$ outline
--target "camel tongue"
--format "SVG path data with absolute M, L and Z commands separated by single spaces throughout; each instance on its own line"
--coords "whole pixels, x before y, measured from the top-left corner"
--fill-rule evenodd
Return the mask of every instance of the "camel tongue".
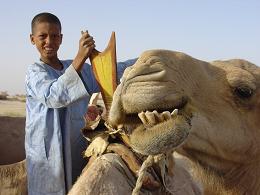
M 116 88 L 117 84 L 117 76 L 116 49 L 115 32 L 112 32 L 107 48 L 102 52 L 100 52 L 94 49 L 90 57 L 90 61 L 92 65 L 93 72 L 96 79 L 100 88 L 103 100 L 107 111 L 109 111 L 112 102 L 113 94 Z

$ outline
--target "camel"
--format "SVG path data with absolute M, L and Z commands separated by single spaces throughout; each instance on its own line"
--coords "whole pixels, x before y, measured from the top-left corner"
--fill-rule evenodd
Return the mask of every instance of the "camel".
M 124 73 L 121 84 L 116 89 L 108 119 L 109 123 L 113 128 L 122 127 L 129 138 L 131 147 L 134 151 L 144 156 L 170 152 L 174 150 L 184 158 L 188 172 L 192 175 L 194 181 L 206 195 L 225 195 L 260 194 L 260 99 L 260 68 L 246 60 L 236 59 L 208 62 L 196 59 L 184 53 L 165 50 L 150 50 L 144 52 L 135 64 L 127 69 Z M 75 192 L 84 186 L 80 194 L 88 194 L 91 185 L 102 194 L 113 194 L 111 187 L 120 184 L 117 191 L 126 194 L 131 194 L 134 185 L 123 162 L 118 162 L 118 157 L 112 157 L 105 154 L 94 161 L 87 171 L 83 172 L 72 192 Z M 195 189 L 188 176 L 178 182 L 181 174 L 186 172 L 178 174 L 179 166 L 176 162 L 173 172 L 176 177 L 172 181 L 179 184 L 174 187 Z M 199 194 L 198 190 L 190 190 L 179 193 L 184 195 Z M 118 181 L 111 173 L 122 173 L 117 175 Z M 176 142 L 184 142 L 177 146 Z M 141 194 L 149 194 L 146 190 Z M 178 114 L 171 115 L 172 111 Z M 187 178 L 191 182 L 186 182 Z M 150 194 L 156 194 L 151 191 Z
M 124 73 L 122 81 L 115 92 L 109 116 L 110 125 L 116 126 L 124 124 L 128 132 L 132 148 L 142 154 L 155 154 L 166 151 L 175 146 L 174 142 L 180 134 L 175 132 L 189 132 L 188 137 L 181 146 L 177 148 L 177 152 L 191 160 L 194 178 L 199 180 L 202 185 L 205 194 L 260 194 L 260 77 L 260 68 L 249 62 L 241 59 L 207 62 L 196 59 L 183 53 L 164 50 L 151 50 L 143 53 L 135 64 Z M 162 112 L 172 111 L 178 109 L 178 117 L 169 117 L 169 120 L 159 123 L 155 122 Z M 150 126 L 144 125 L 149 122 Z

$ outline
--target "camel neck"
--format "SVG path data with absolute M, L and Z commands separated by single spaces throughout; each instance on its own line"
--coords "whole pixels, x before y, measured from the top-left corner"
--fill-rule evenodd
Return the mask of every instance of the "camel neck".
M 259 180 L 260 176 L 260 161 L 258 160 L 253 161 L 255 162 L 249 162 L 233 169 L 225 175 L 224 180 L 227 185 L 228 186 L 232 186 L 237 189 L 238 189 L 239 194 L 260 194 L 260 184 Z

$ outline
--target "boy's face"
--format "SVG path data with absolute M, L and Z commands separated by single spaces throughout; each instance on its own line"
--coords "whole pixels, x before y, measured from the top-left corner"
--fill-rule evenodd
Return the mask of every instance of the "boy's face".
M 33 29 L 33 34 L 30 35 L 30 38 L 33 45 L 35 45 L 39 52 L 42 60 L 52 60 L 57 59 L 57 52 L 62 42 L 62 36 L 61 31 L 59 25 L 53 23 L 43 22 L 39 22 L 41 23 L 36 23 Z

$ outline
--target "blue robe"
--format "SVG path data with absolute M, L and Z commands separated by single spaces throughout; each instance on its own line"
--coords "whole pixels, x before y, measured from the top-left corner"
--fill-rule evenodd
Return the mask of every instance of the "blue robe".
M 26 77 L 26 117 L 25 140 L 25 145 L 27 165 L 28 185 L 28 189 L 29 195 L 63 195 L 67 193 L 85 165 L 86 161 L 82 156 L 82 152 L 86 149 L 86 143 L 79 130 L 85 126 L 83 117 L 86 113 L 89 100 L 92 93 L 99 92 L 99 88 L 92 72 L 90 65 L 85 64 L 79 75 L 71 64 L 72 60 L 60 61 L 63 65 L 63 69 L 59 71 L 46 64 L 41 61 L 28 66 Z M 136 59 L 119 63 L 117 68 L 118 72 L 118 79 L 122 76 L 124 69 L 134 63 Z

